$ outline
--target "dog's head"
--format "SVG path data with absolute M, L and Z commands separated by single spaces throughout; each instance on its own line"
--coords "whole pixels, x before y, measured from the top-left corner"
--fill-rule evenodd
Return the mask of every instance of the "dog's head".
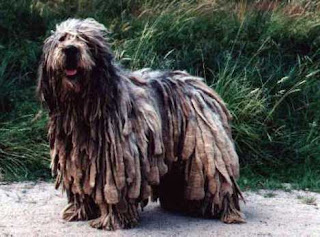
M 86 19 L 82 20 L 76 19 L 69 19 L 56 26 L 56 30 L 44 42 L 42 59 L 39 70 L 39 92 L 43 95 L 45 91 L 55 90 L 57 94 L 54 96 L 59 96 L 59 91 L 65 93 L 78 93 L 94 79 L 94 73 L 100 73 L 110 65 L 112 60 L 112 54 L 106 39 L 107 31 L 105 27 L 101 24 L 92 19 Z

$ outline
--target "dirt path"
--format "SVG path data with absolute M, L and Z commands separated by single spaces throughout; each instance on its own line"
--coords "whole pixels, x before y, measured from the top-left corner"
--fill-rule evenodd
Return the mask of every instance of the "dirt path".
M 298 191 L 285 192 L 283 191 L 276 191 L 272 192 L 263 190 L 258 192 L 246 192 L 245 197 L 248 203 L 242 207 L 247 219 L 247 223 L 239 225 L 227 225 L 215 220 L 210 220 L 188 217 L 166 212 L 160 209 L 159 205 L 155 203 L 151 203 L 141 215 L 141 221 L 139 227 L 131 230 L 117 231 L 112 233 L 93 229 L 89 227 L 87 222 L 79 222 L 67 223 L 61 220 L 60 213 L 66 202 L 65 198 L 60 191 L 54 190 L 52 184 L 43 182 L 35 184 L 30 182 L 26 183 L 17 183 L 8 185 L 0 184 L 0 236 L 108 236 L 114 234 L 118 236 L 219 236 L 320 236 L 320 211 L 318 207 L 320 199 L 320 194 L 310 192 Z

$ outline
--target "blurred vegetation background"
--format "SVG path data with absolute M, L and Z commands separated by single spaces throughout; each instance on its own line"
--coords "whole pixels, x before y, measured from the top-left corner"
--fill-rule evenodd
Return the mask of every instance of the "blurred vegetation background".
M 50 177 L 48 143 L 46 137 L 46 111 L 43 111 L 35 95 L 35 88 L 37 81 L 37 68 L 43 41 L 50 33 L 57 23 L 71 17 L 83 18 L 92 17 L 106 25 L 110 32 L 110 41 L 117 59 L 126 67 L 133 70 L 145 67 L 156 69 L 180 69 L 205 78 L 207 83 L 219 93 L 226 102 L 234 117 L 233 124 L 234 136 L 242 167 L 242 176 L 240 182 L 243 188 L 278 188 L 284 183 L 291 183 L 297 188 L 320 190 L 320 50 L 320 1 L 305 1 L 301 0 L 281 1 L 260 0 L 255 1 L 191 0 L 184 1 L 130 0 L 15 0 L 0 0 L 0 179 L 5 180 L 45 179 Z

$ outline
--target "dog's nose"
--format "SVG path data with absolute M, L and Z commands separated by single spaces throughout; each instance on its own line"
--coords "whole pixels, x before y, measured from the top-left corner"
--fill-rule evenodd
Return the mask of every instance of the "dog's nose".
M 64 51 L 66 54 L 71 56 L 72 55 L 76 55 L 78 52 L 78 48 L 72 45 L 67 45 L 64 49 Z

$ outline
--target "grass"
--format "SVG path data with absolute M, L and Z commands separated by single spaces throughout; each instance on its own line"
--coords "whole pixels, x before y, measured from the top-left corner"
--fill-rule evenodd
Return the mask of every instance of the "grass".
M 181 69 L 203 77 L 225 100 L 234 118 L 232 123 L 235 141 L 242 167 L 242 176 L 239 183 L 244 188 L 283 188 L 282 183 L 292 183 L 293 188 L 311 189 L 320 191 L 320 102 L 319 28 L 320 24 L 320 6 L 312 1 L 289 1 L 269 6 L 267 1 L 208 1 L 204 0 L 190 1 L 168 1 L 138 0 L 106 1 L 98 0 L 66 1 L 22 0 L 14 1 L 0 0 L 0 13 L 4 13 L 0 19 L 0 83 L 0 169 L 4 179 L 29 179 L 48 175 L 48 151 L 45 127 L 46 119 L 45 112 L 40 116 L 36 116 L 41 109 L 34 95 L 37 63 L 39 59 L 42 42 L 56 23 L 69 17 L 93 17 L 107 26 L 110 30 L 110 40 L 117 59 L 126 67 L 133 70 L 145 67 L 157 69 Z
M 269 192 L 263 195 L 265 196 L 263 197 L 268 198 L 272 198 L 276 196 L 276 194 L 272 192 Z
M 1 172 L 6 181 L 15 180 L 20 180 L 47 179 L 50 177 L 49 166 L 49 160 L 48 156 L 49 152 L 49 146 L 46 137 L 46 123 L 47 119 L 45 115 L 39 110 L 38 105 L 35 101 L 20 102 L 16 109 L 16 112 L 11 114 L 12 118 L 0 124 L 0 162 Z M 34 88 L 31 90 L 22 90 L 25 96 L 29 95 L 30 96 L 34 94 L 32 92 Z
M 302 203 L 308 205 L 317 205 L 317 201 L 316 197 L 308 196 L 302 196 L 300 195 L 296 197 L 300 200 L 301 200 Z

